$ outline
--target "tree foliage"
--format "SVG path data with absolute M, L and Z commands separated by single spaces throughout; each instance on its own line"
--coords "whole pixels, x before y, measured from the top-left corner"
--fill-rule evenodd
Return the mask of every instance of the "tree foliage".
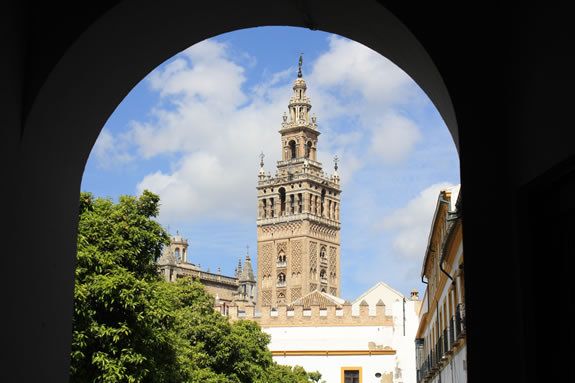
M 164 282 L 158 275 L 155 262 L 161 254 L 162 248 L 169 243 L 168 233 L 153 219 L 159 214 L 159 197 L 146 191 L 140 197 L 122 196 L 116 204 L 107 199 L 94 198 L 89 192 L 80 195 L 73 337 L 71 360 L 71 382 L 195 382 L 218 383 L 254 382 L 279 383 L 300 383 L 320 380 L 320 373 L 308 373 L 301 367 L 281 366 L 274 362 L 267 346 L 271 339 L 254 321 L 237 321 L 232 323 L 215 311 L 213 298 L 207 294 L 201 283 L 184 278 L 175 283 Z

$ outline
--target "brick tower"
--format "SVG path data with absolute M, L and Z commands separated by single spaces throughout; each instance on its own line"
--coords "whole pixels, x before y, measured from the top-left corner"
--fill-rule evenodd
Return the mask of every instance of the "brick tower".
M 337 156 L 335 160 L 335 173 L 330 176 L 324 173 L 321 163 L 317 161 L 318 129 L 315 116 L 310 116 L 311 102 L 306 95 L 307 87 L 301 72 L 302 59 L 300 56 L 298 76 L 293 85 L 293 94 L 288 104 L 289 115 L 284 114 L 281 128 L 282 160 L 277 162 L 276 176 L 265 175 L 263 168 L 263 153 L 258 180 L 258 212 L 257 227 L 258 245 L 257 270 L 258 308 L 265 306 L 276 306 L 282 303 L 288 304 L 315 290 L 338 296 L 340 291 L 340 199 L 339 176 L 337 172 Z

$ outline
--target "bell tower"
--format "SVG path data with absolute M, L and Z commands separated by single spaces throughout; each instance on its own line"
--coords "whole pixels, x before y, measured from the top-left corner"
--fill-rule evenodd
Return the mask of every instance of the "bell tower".
M 298 76 L 293 85 L 293 94 L 289 101 L 288 114 L 284 113 L 280 131 L 281 137 L 282 159 L 277 162 L 276 176 L 265 175 L 262 152 L 258 182 L 258 210 L 257 229 L 258 243 L 257 272 L 258 308 L 265 306 L 276 306 L 283 303 L 288 304 L 313 291 L 317 290 L 336 296 L 340 295 L 340 199 L 339 176 L 337 172 L 337 156 L 335 160 L 335 173 L 330 176 L 324 173 L 322 164 L 316 160 L 319 133 L 315 115 L 310 117 L 311 103 L 306 94 L 307 87 L 301 72 L 302 60 L 300 56 Z

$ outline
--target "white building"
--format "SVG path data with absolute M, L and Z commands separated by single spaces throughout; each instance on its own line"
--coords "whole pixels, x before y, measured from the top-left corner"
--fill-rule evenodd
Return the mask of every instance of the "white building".
M 290 366 L 300 365 L 308 371 L 319 371 L 322 375 L 322 379 L 329 383 L 349 382 L 354 383 L 380 382 L 391 383 L 409 382 L 415 383 L 416 379 L 414 340 L 418 325 L 418 312 L 421 303 L 415 291 L 411 298 L 407 298 L 381 281 L 352 303 L 316 290 L 289 305 L 279 305 L 276 310 L 265 306 L 261 314 L 254 315 L 252 310 L 240 314 L 234 306 L 230 313 L 232 319 L 249 319 L 256 320 L 265 332 L 271 335 L 270 349 L 276 362 Z
M 431 226 L 427 249 L 422 268 L 421 276 L 427 280 L 427 285 L 419 316 L 419 327 L 416 333 L 416 345 L 418 383 L 467 383 L 467 351 L 466 344 L 465 311 L 464 259 L 462 237 L 462 220 L 459 209 L 459 186 L 440 191 L 438 198 L 436 209 Z

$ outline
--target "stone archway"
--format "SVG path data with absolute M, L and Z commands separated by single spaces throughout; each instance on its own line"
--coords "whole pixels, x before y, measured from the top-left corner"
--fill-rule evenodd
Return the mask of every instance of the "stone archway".
M 396 17 L 377 2 L 366 2 L 359 7 L 356 2 L 341 0 L 309 2 L 288 1 L 276 2 L 259 1 L 243 3 L 231 1 L 201 2 L 170 2 L 124 1 L 112 7 L 90 22 L 86 28 L 71 35 L 73 40 L 52 67 L 45 67 L 46 75 L 29 98 L 21 133 L 18 163 L 15 167 L 14 174 L 33 174 L 33 177 L 21 177 L 15 206 L 25 206 L 38 199 L 38 190 L 42 191 L 42 201 L 48 201 L 34 219 L 26 220 L 28 234 L 32 232 L 39 243 L 50 244 L 46 251 L 32 255 L 28 261 L 32 266 L 27 270 L 30 283 L 19 288 L 20 295 L 9 298 L 6 304 L 12 314 L 5 322 L 7 327 L 18 326 L 27 330 L 7 335 L 6 344 L 15 345 L 8 362 L 17 364 L 17 356 L 26 354 L 28 360 L 34 360 L 36 368 L 28 378 L 34 381 L 61 381 L 67 374 L 71 333 L 71 317 L 76 248 L 77 199 L 84 167 L 92 147 L 106 120 L 132 87 L 159 64 L 187 47 L 212 36 L 238 29 L 269 25 L 285 25 L 325 30 L 357 41 L 384 55 L 408 73 L 428 95 L 441 114 L 458 146 L 458 132 L 453 106 L 439 71 L 423 47 L 414 36 Z M 19 277 L 14 273 L 3 282 L 8 286 L 18 284 Z M 22 296 L 35 297 L 35 305 L 31 306 Z M 34 343 L 34 351 L 24 347 Z M 58 224 L 54 225 L 53 218 L 58 216 Z M 22 215 L 33 211 L 24 209 Z

